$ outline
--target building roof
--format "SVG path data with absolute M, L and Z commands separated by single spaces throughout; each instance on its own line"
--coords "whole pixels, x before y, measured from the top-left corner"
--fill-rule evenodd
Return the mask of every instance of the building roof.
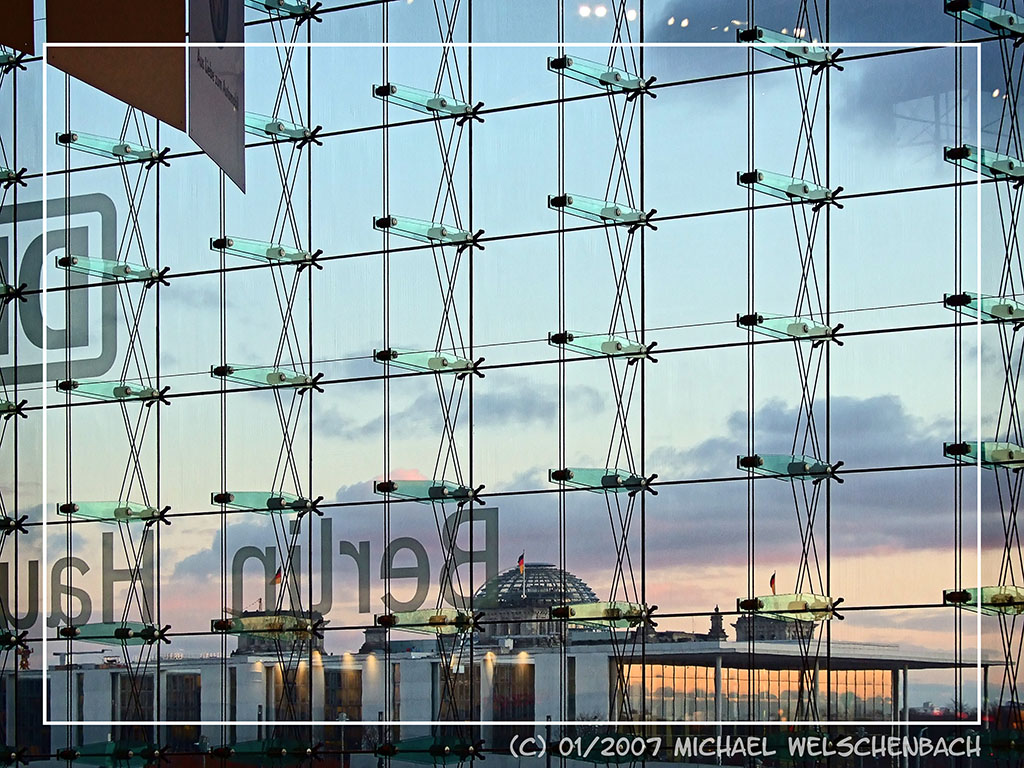
M 597 601 L 597 595 L 581 578 L 550 563 L 527 562 L 524 567 L 524 573 L 520 574 L 518 565 L 499 574 L 478 590 L 474 597 L 474 607 L 485 608 L 531 608 Z

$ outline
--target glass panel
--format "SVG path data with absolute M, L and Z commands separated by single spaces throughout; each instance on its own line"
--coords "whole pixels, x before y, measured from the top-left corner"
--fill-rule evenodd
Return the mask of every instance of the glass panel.
M 619 224 L 641 224 L 647 221 L 648 214 L 620 203 L 573 194 L 563 194 L 548 197 L 548 204 L 551 209 L 564 209 L 567 213 L 585 219 L 602 223 Z
M 582 626 L 606 628 L 626 628 L 635 627 L 646 619 L 649 613 L 645 606 L 625 601 L 599 601 L 587 603 L 579 603 L 551 608 L 550 612 L 553 619 L 569 619 L 571 624 Z
M 739 600 L 739 609 L 773 616 L 773 617 L 790 621 L 811 621 L 830 620 L 832 616 L 833 601 L 831 597 L 817 595 L 810 593 L 795 593 L 772 595 L 758 596 L 752 605 L 748 605 L 748 601 Z
M 471 243 L 473 237 L 469 232 L 440 223 L 398 216 L 386 216 L 374 220 L 374 228 L 382 231 L 387 230 L 394 234 L 421 242 L 427 243 L 463 245 Z
M 984 321 L 996 321 L 1017 320 L 1024 321 L 1024 303 L 1013 299 L 994 296 L 985 296 L 967 292 L 960 294 L 945 294 L 944 299 L 945 306 L 950 309 L 959 309 L 969 316 L 979 317 Z
M 455 116 L 464 115 L 473 111 L 470 105 L 451 96 L 441 94 L 394 83 L 373 86 L 373 97 L 426 114 L 433 115 L 441 114 Z
M 549 334 L 548 341 L 554 346 L 560 345 L 589 356 L 599 357 L 608 356 L 620 356 L 634 358 L 642 358 L 652 345 L 645 346 L 624 337 L 605 334 L 585 334 L 574 332 Z
M 737 456 L 737 468 L 750 471 L 760 475 L 777 477 L 781 479 L 819 479 L 830 476 L 834 471 L 831 467 L 818 459 L 802 455 L 778 454 L 757 454 L 749 457 Z
M 57 144 L 106 158 L 120 159 L 156 160 L 160 154 L 153 149 L 119 139 L 114 139 L 75 131 L 70 133 L 57 134 L 56 139 Z
M 643 478 L 624 470 L 604 468 L 565 468 L 560 470 L 556 469 L 549 470 L 548 475 L 549 482 L 563 483 L 570 486 L 597 491 L 619 492 L 636 490 L 643 487 Z
M 1017 179 L 1024 178 L 1024 165 L 1019 159 L 991 150 L 967 144 L 957 147 L 944 146 L 943 158 L 948 162 L 974 172 L 980 171 L 986 177 L 997 179 Z
M 290 122 L 279 117 L 268 116 L 252 112 L 245 112 L 245 132 L 258 137 L 266 138 L 307 139 L 314 135 L 311 130 L 298 124 Z
M 435 502 L 443 503 L 454 502 L 465 502 L 471 498 L 472 492 L 469 488 L 449 481 L 417 480 L 382 481 L 375 484 L 375 492 L 379 494 L 389 494 L 412 500 L 426 503 Z
M 835 196 L 836 192 L 802 179 L 759 169 L 748 172 L 737 172 L 737 183 L 780 199 L 795 202 L 806 202 L 821 203 L 831 201 Z
M 160 519 L 160 513 L 156 508 L 139 503 L 127 501 L 92 501 L 90 502 L 75 502 L 58 505 L 58 514 L 85 519 L 114 523 L 123 522 L 127 523 Z
M 140 742 L 120 741 L 106 741 L 71 747 L 67 752 L 61 752 L 57 754 L 58 759 L 76 760 L 85 764 L 133 767 L 146 765 L 151 758 L 159 758 L 158 748 Z
M 311 255 L 308 251 L 280 244 L 229 236 L 219 238 L 210 238 L 210 250 L 223 250 L 234 255 L 266 263 L 283 262 L 304 263 L 310 261 Z
M 1024 25 L 1020 15 L 983 0 L 946 0 L 945 5 L 946 13 L 989 33 L 1001 36 L 1016 36 L 1024 34 Z
M 125 281 L 152 280 L 156 278 L 158 274 L 157 270 L 140 265 L 131 264 L 110 259 L 98 258 L 91 258 L 80 256 L 65 256 L 57 258 L 57 266 L 72 272 Z
M 472 615 L 461 612 L 453 608 L 439 608 L 397 612 L 392 614 L 377 615 L 374 622 L 379 626 L 388 626 L 412 632 L 428 634 L 455 634 L 473 628 L 473 619 Z
M 152 401 L 159 399 L 159 392 L 154 388 L 136 382 L 72 380 L 58 382 L 57 389 L 63 391 L 70 391 L 75 394 L 94 399 L 107 401 L 130 400 Z
M 378 362 L 391 364 L 412 371 L 427 371 L 437 373 L 455 373 L 471 371 L 475 365 L 469 360 L 445 353 L 429 351 L 419 352 L 396 349 L 374 351 L 374 359 Z
M 613 92 L 625 93 L 643 90 L 646 82 L 636 75 L 628 73 L 624 70 L 601 63 L 592 61 L 575 56 L 567 56 L 556 58 L 548 57 L 547 64 L 549 70 L 587 84 Z
M 260 386 L 294 386 L 299 387 L 308 386 L 313 383 L 313 377 L 288 369 L 272 367 L 245 367 L 232 364 L 228 364 L 225 368 L 217 367 L 211 368 L 211 375 L 215 377 L 222 377 L 239 383 Z
M 982 467 L 992 469 L 999 467 L 1006 467 L 1011 468 L 1024 465 L 1024 448 L 1012 443 L 1006 442 L 982 441 L 980 445 L 980 458 Z M 979 443 L 972 441 L 960 443 L 944 443 L 943 452 L 946 457 L 972 464 L 977 463 L 979 456 Z
M 780 339 L 817 340 L 832 338 L 833 328 L 802 317 L 765 314 L 758 313 L 754 315 L 737 316 L 737 325 L 744 329 L 748 328 L 758 333 Z
M 794 61 L 815 64 L 825 64 L 835 61 L 839 51 L 833 53 L 820 46 L 810 45 L 799 38 L 778 32 L 762 27 L 754 27 L 748 30 L 737 30 L 737 38 L 738 42 L 765 43 L 771 43 L 780 47 L 760 47 L 756 49 L 787 62 Z

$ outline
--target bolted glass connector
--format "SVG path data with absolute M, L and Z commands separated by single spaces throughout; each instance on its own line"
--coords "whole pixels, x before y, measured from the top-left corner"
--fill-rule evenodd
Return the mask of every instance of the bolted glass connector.
M 1024 33 L 1024 19 L 1021 15 L 992 3 L 981 0 L 945 0 L 944 7 L 945 13 L 974 26 L 988 33 L 1003 37 L 1011 37 L 1020 38 Z
M 550 607 L 549 612 L 550 618 L 557 620 L 564 620 L 574 625 L 589 627 L 621 629 L 635 627 L 649 620 L 652 610 L 641 604 L 624 601 L 597 601 L 595 602 L 579 603 Z
M 386 480 L 374 483 L 374 492 L 382 495 L 387 494 L 423 503 L 464 503 L 470 500 L 473 495 L 472 489 L 450 481 L 416 480 Z
M 108 279 L 124 281 L 150 281 L 158 279 L 159 275 L 158 271 L 154 268 L 108 259 L 87 257 L 71 255 L 66 255 L 56 258 L 56 266 L 68 271 Z
M 788 621 L 807 621 L 814 622 L 833 619 L 835 607 L 842 599 L 834 601 L 831 597 L 818 595 L 811 593 L 794 593 L 759 596 L 751 600 L 737 599 L 737 610 L 764 615 Z
M 444 245 L 467 246 L 473 244 L 475 236 L 468 231 L 440 223 L 404 217 L 388 215 L 374 219 L 374 228 L 380 231 L 387 231 L 393 234 L 420 242 L 438 245 Z
M 394 83 L 390 83 L 382 85 L 373 85 L 373 97 L 422 113 L 434 116 L 446 116 L 457 117 L 471 115 L 475 109 L 469 104 L 454 97 Z
M 549 469 L 548 478 L 550 482 L 559 483 L 578 488 L 600 492 L 608 491 L 616 493 L 633 491 L 643 487 L 645 479 L 628 471 L 615 468 L 574 468 Z
M 426 634 L 440 634 L 449 635 L 463 632 L 476 628 L 474 615 L 452 608 L 440 608 L 397 612 L 389 614 L 375 615 L 375 622 L 377 626 L 402 629 L 411 632 Z
M 210 249 L 216 251 L 221 250 L 245 258 L 266 263 L 307 263 L 312 259 L 309 251 L 281 244 L 242 238 L 233 236 L 225 236 L 210 239 Z
M 98 136 L 77 131 L 66 133 L 57 133 L 56 138 L 56 144 L 110 159 L 157 161 L 161 155 L 158 151 L 135 142 Z
M 1024 588 L 1012 585 L 999 585 L 959 590 L 943 590 L 943 602 L 948 605 L 959 605 L 969 610 L 986 615 L 1019 615 L 1024 613 Z
M 623 225 L 641 225 L 647 222 L 649 215 L 644 212 L 620 203 L 573 194 L 548 195 L 548 205 L 550 209 L 555 210 L 561 209 L 570 214 L 588 220 L 606 224 Z
M 654 78 L 646 81 L 636 75 L 604 63 L 595 62 L 575 56 L 564 56 L 562 57 L 548 57 L 547 66 L 550 71 L 598 88 L 604 89 L 612 93 L 636 93 L 644 91 Z
M 984 441 L 980 443 L 971 441 L 958 443 L 943 443 L 943 454 L 948 458 L 968 464 L 976 464 L 980 461 L 982 467 L 989 469 L 1003 468 L 1016 469 L 1024 466 L 1024 448 L 1015 444 L 1007 442 Z
M 737 326 L 744 329 L 749 329 L 761 334 L 780 339 L 790 339 L 812 341 L 825 340 L 833 338 L 834 329 L 809 319 L 797 316 L 787 316 L 756 313 L 749 315 L 737 316 Z
M 982 175 L 992 179 L 1013 181 L 1018 182 L 1024 179 L 1024 164 L 1020 159 L 991 150 L 968 144 L 955 147 L 948 146 L 944 147 L 943 156 L 945 161 L 973 172 L 980 171 Z
M 161 392 L 153 387 L 134 382 L 77 380 L 67 380 L 57 382 L 57 390 L 71 393 L 93 399 L 107 401 L 120 401 L 137 400 L 147 402 L 160 400 Z
M 313 137 L 314 131 L 301 125 L 280 118 L 247 111 L 245 115 L 245 133 L 262 138 L 298 140 L 309 139 Z
M 299 512 L 311 510 L 316 506 L 316 502 L 310 499 L 279 491 L 225 491 L 211 493 L 211 504 L 218 505 L 222 504 L 231 508 L 266 514 L 284 513 L 294 511 Z
M 816 208 L 831 203 L 839 207 L 843 207 L 834 200 L 843 187 L 839 187 L 834 191 L 809 181 L 760 169 L 755 169 L 748 172 L 737 172 L 738 184 L 786 201 L 813 204 Z
M 161 513 L 157 508 L 140 503 L 125 501 L 81 501 L 59 504 L 57 508 L 57 514 L 79 518 L 112 523 L 126 523 L 155 521 L 161 519 Z
M 232 364 L 222 366 L 211 366 L 211 377 L 224 378 L 238 383 L 256 386 L 293 387 L 308 387 L 314 385 L 314 378 L 306 374 L 287 369 L 274 367 L 245 367 Z
M 831 51 L 821 46 L 810 44 L 801 39 L 766 28 L 756 26 L 749 29 L 737 29 L 737 41 L 741 43 L 759 43 L 772 45 L 757 46 L 757 50 L 787 62 L 820 66 L 834 65 L 838 70 L 843 68 L 835 63 L 842 50 Z
M 979 318 L 983 321 L 996 322 L 1003 322 L 1007 321 L 1024 322 L 1024 303 L 1015 299 L 992 296 L 987 296 L 967 292 L 959 294 L 944 294 L 944 306 L 952 310 L 960 310 L 970 316 Z

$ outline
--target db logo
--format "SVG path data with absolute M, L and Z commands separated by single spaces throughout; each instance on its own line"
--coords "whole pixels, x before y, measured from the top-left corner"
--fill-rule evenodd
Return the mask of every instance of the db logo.
M 9 384 L 16 379 L 20 385 L 42 382 L 44 349 L 49 368 L 48 379 L 65 378 L 65 360 L 70 351 L 73 378 L 101 377 L 113 366 L 117 349 L 117 288 L 112 285 L 89 289 L 83 287 L 98 279 L 57 268 L 56 260 L 66 254 L 115 260 L 117 252 L 117 225 L 114 204 L 108 196 L 99 193 L 71 197 L 66 210 L 64 199 L 49 201 L 45 223 L 42 202 L 19 203 L 14 221 L 14 206 L 0 207 L 0 274 L 5 282 L 18 285 L 27 283 L 27 301 L 12 301 L 0 314 L 0 372 Z M 44 319 L 39 292 L 45 268 L 49 290 Z M 47 228 L 47 254 L 43 253 L 43 226 Z

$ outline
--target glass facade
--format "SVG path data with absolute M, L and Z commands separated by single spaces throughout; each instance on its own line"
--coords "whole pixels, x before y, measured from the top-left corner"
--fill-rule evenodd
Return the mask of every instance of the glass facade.
M 936 718 L 999 734 L 1020 726 L 1016 671 L 1024 590 L 1016 518 L 1023 439 L 1016 407 L 1023 276 L 1017 239 L 1021 172 L 1016 45 L 1024 34 L 1011 1 L 909 0 L 866 7 L 832 0 L 369 0 L 365 2 L 172 2 L 150 14 L 126 13 L 116 0 L 90 7 L 18 0 L 0 11 L 0 652 L 0 747 L 24 740 L 49 757 L 92 744 L 105 761 L 130 741 L 223 759 L 308 758 L 315 747 L 371 760 L 473 759 L 478 749 L 547 727 L 557 734 L 640 724 L 781 723 L 879 726 L 909 736 Z M 62 47 L 61 39 L 102 20 L 139 62 L 107 68 L 125 50 Z M 157 75 L 155 37 L 183 43 L 164 50 L 175 76 Z M 209 14 L 216 43 L 200 46 L 200 15 Z M 232 103 L 219 113 L 194 78 Z M 26 6 L 34 47 L 18 39 Z

